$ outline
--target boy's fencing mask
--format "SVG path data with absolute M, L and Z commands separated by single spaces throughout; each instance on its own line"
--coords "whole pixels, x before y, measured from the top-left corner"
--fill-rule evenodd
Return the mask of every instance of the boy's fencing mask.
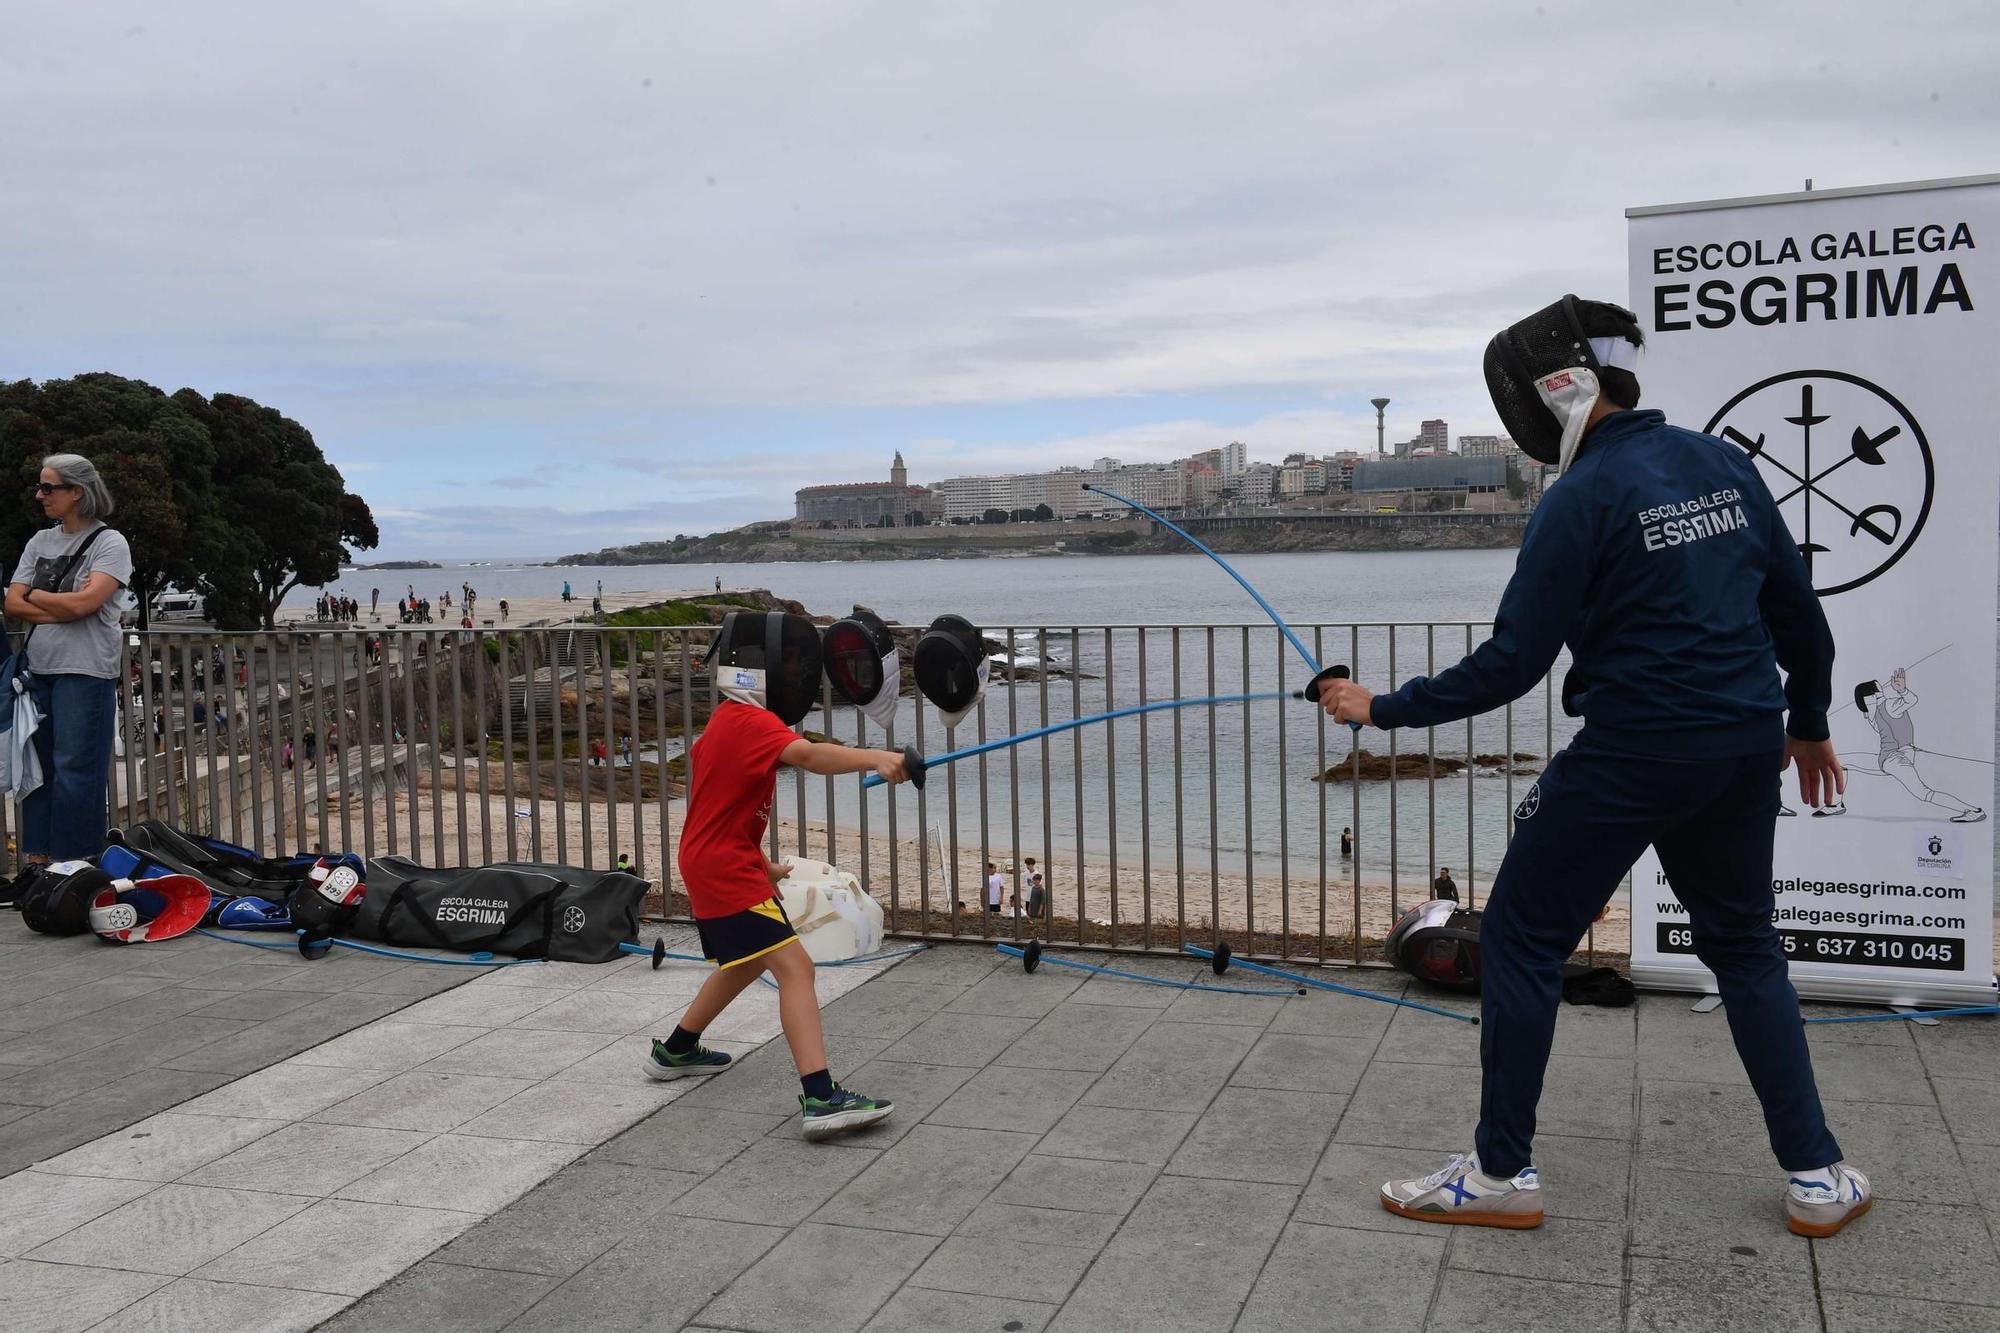
M 798 726 L 819 699 L 822 670 L 821 632 L 808 618 L 790 613 L 736 611 L 725 615 L 710 651 L 716 688 L 725 698 L 769 710 L 789 726 Z
M 879 726 L 887 731 L 894 718 L 901 677 L 900 657 L 888 626 L 871 611 L 857 606 L 850 617 L 836 622 L 827 629 L 824 640 L 826 672 L 836 694 L 861 710 Z
M 984 690 L 989 671 L 983 635 L 969 621 L 953 614 L 938 617 L 918 641 L 914 654 L 913 668 L 916 685 L 921 693 L 939 709 L 946 727 L 955 726 L 977 703 Z
M 1484 372 L 1493 403 L 1514 443 L 1535 460 L 1567 469 L 1579 448 L 1590 413 L 1602 390 L 1601 372 L 1607 368 L 1635 371 L 1638 348 L 1624 336 L 1590 337 L 1584 331 L 1577 297 L 1568 294 L 1560 300 L 1493 336 L 1485 352 Z M 1639 327 L 1628 311 L 1606 306 L 1630 323 L 1635 334 Z

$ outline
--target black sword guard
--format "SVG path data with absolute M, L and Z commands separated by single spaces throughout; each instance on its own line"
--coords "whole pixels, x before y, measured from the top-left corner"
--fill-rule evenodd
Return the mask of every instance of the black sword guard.
M 1310 701 L 1316 704 L 1320 702 L 1319 686 L 1325 681 L 1331 679 L 1351 679 L 1350 669 L 1344 664 L 1336 664 L 1323 669 L 1311 679 L 1304 689 L 1292 692 L 1294 698 Z

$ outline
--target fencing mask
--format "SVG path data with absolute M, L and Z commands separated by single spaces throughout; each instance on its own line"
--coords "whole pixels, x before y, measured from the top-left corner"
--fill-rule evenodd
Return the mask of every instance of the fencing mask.
M 110 880 L 99 889 L 89 908 L 90 927 L 105 943 L 124 944 L 170 939 L 195 929 L 209 909 L 210 895 L 205 883 L 189 875 L 167 875 L 140 881 Z
M 1581 442 L 1586 424 L 1603 387 L 1605 369 L 1635 370 L 1638 347 L 1624 334 L 1593 337 L 1585 332 L 1582 305 L 1589 304 L 1596 315 L 1608 312 L 1635 337 L 1641 335 L 1636 319 L 1626 310 L 1603 303 L 1582 303 L 1573 294 L 1496 334 L 1487 345 L 1483 368 L 1493 403 L 1513 441 L 1534 460 L 1567 469 Z
M 870 610 L 857 606 L 850 617 L 836 622 L 827 629 L 824 640 L 826 673 L 835 691 L 842 699 L 858 708 L 886 732 L 894 718 L 900 683 L 901 659 L 888 626 Z
M 1480 989 L 1480 911 L 1462 908 L 1455 902 L 1439 899 L 1422 903 L 1408 910 L 1395 924 L 1385 942 L 1385 951 L 1398 968 L 1421 980 L 1445 989 L 1475 995 Z
M 799 615 L 779 612 L 736 612 L 726 614 L 709 651 L 717 689 L 724 697 L 770 711 L 791 727 L 803 721 L 819 698 L 822 675 L 821 633 L 811 620 Z
M 946 727 L 953 727 L 977 704 L 986 684 L 989 670 L 983 636 L 968 620 L 952 614 L 938 617 L 919 640 L 914 652 L 913 669 L 917 689 L 939 709 Z

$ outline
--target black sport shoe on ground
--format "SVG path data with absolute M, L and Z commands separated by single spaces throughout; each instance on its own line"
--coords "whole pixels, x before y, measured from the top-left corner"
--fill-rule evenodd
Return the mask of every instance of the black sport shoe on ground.
M 715 1074 L 725 1069 L 731 1064 L 731 1055 L 698 1045 L 693 1050 L 677 1056 L 668 1051 L 664 1042 L 655 1038 L 644 1068 L 649 1077 L 658 1080 L 670 1080 L 690 1076 Z
M 43 866 L 38 864 L 25 867 L 13 878 L 0 882 L 0 908 L 17 908 L 22 894 L 33 880 L 41 873 Z

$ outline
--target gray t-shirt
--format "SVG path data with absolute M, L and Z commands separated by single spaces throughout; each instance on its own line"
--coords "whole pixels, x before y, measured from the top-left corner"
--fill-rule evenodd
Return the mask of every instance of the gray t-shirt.
M 53 586 L 56 575 L 80 543 L 103 524 L 91 524 L 71 535 L 57 525 L 39 531 L 28 541 L 11 581 L 46 591 L 68 593 L 80 589 L 92 573 L 105 572 L 117 581 L 122 591 L 109 598 L 96 614 L 74 621 L 37 625 L 26 656 L 29 669 L 39 674 L 76 674 L 116 679 L 119 659 L 120 609 L 134 569 L 129 543 L 121 533 L 105 528 L 60 589 Z

